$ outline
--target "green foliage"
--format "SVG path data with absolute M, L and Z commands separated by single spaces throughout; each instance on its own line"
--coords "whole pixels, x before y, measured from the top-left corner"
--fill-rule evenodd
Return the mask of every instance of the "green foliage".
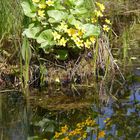
M 35 124 L 35 126 L 39 126 L 41 129 L 43 133 L 43 131 L 47 132 L 54 133 L 55 129 L 55 121 L 47 119 L 48 118 L 45 118 Z
M 41 44 L 44 43 L 47 45 L 51 45 L 54 44 L 53 36 L 52 31 L 51 29 L 47 29 L 49 30 L 45 30 L 41 32 L 37 38 L 37 42 Z
M 29 46 L 29 42 L 25 37 L 23 40 L 23 43 L 21 51 L 22 57 L 25 62 L 26 60 L 28 64 L 29 63 L 31 58 L 31 48 Z
M 56 54 L 57 52 L 56 58 L 62 60 L 64 60 L 68 58 L 68 51 L 66 50 L 57 50 Z
M 55 132 L 54 140 L 63 140 L 61 139 L 66 140 L 84 140 L 89 138 L 89 134 L 91 136 L 90 139 L 91 140 L 95 139 L 93 136 L 94 135 L 96 135 L 96 140 L 97 139 L 104 138 L 105 136 L 105 132 L 104 130 L 100 130 L 99 126 L 98 125 L 95 120 L 94 120 L 89 117 L 89 119 L 88 117 L 85 121 L 77 123 L 76 126 L 76 127 L 77 128 L 73 129 L 70 128 L 66 125 L 62 127 L 61 128 L 59 132 Z M 98 133 L 97 131 L 98 129 Z
M 10 0 L 6 1 L 0 0 L 0 38 L 4 37 L 8 37 L 7 38 L 12 36 L 13 34 L 15 38 L 16 34 L 18 36 L 21 30 L 21 25 L 22 25 L 21 23 L 23 16 L 20 5 L 20 0 Z
M 104 9 L 104 8 L 103 4 L 101 7 L 98 3 L 94 8 L 95 9 L 91 9 L 91 5 L 87 6 L 87 1 L 85 0 L 67 0 L 63 1 L 59 0 L 34 0 L 30 1 L 24 1 L 21 3 L 24 13 L 31 21 L 26 29 L 24 30 L 23 35 L 27 37 L 28 38 L 35 39 L 39 45 L 39 46 L 45 50 L 45 52 L 49 53 L 51 49 L 55 50 L 55 47 L 60 48 L 60 50 L 57 55 L 56 58 L 63 60 L 67 59 L 68 55 L 68 51 L 64 51 L 63 47 L 68 49 L 67 50 L 70 48 L 82 50 L 84 48 L 91 48 L 94 44 L 96 40 L 96 39 L 100 34 L 101 26 L 97 23 L 99 22 L 93 23 L 93 19 L 94 17 L 97 21 L 100 16 L 101 16 Z M 101 15 L 98 14 L 99 11 Z
M 29 1 L 23 1 L 21 4 L 22 7 L 25 15 L 32 18 L 33 17 L 37 16 L 36 15 L 34 11 L 35 11 L 35 8 L 33 4 Z
M 23 35 L 24 35 L 25 33 L 28 38 L 36 39 L 36 34 L 40 31 L 40 27 L 29 27 L 29 28 L 24 30 Z
M 83 26 L 86 32 L 84 36 L 84 38 L 91 36 L 98 36 L 100 33 L 100 29 L 96 26 L 92 24 L 86 24 Z
M 59 10 L 48 10 L 47 13 L 49 17 L 49 22 L 52 23 L 58 23 L 62 21 L 63 20 L 67 19 L 67 13 Z
M 23 59 L 25 63 L 25 66 L 23 70 L 24 84 L 25 90 L 28 90 L 28 86 L 29 76 L 29 65 L 31 58 L 31 54 L 32 56 L 30 45 L 28 39 L 25 37 L 24 36 L 23 43 L 21 50 L 21 54 Z

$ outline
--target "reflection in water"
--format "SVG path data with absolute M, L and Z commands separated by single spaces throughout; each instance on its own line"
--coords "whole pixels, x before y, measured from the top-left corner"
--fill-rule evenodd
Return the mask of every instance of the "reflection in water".
M 3 140 L 23 140 L 27 139 L 27 118 L 26 107 L 22 95 L 21 97 L 21 93 L 10 93 L 7 95 L 0 95 L 0 129 L 0 139 Z
M 43 108 L 39 106 L 32 105 L 31 111 L 27 106 L 21 93 L 12 92 L 12 93 L 1 94 L 0 97 L 0 140 L 25 140 L 29 139 L 42 140 L 45 138 L 51 139 L 54 134 L 54 132 L 59 130 L 60 126 L 67 124 L 71 129 L 71 130 L 75 129 L 77 123 L 87 119 L 89 116 L 97 121 L 101 130 L 105 130 L 106 134 L 105 139 L 110 140 L 119 140 L 140 139 L 140 93 L 139 91 L 140 85 L 136 84 L 138 85 L 134 85 L 130 88 L 131 92 L 129 97 L 127 93 L 125 94 L 120 94 L 119 99 L 116 101 L 110 100 L 108 104 L 94 104 L 87 108 L 64 110 L 60 109 L 54 110 L 52 109 L 51 111 L 46 108 Z M 93 140 L 96 139 L 94 135 L 90 134 Z M 89 136 L 86 140 L 90 140 Z
M 140 85 L 136 85 L 138 86 L 136 88 L 134 84 L 133 89 L 131 89 L 131 93 L 129 97 L 120 97 L 120 99 L 115 103 L 109 105 L 111 106 L 103 107 L 102 109 L 103 113 L 105 116 L 110 118 L 108 122 L 106 123 L 105 127 L 107 134 L 107 139 L 117 139 L 122 140 L 133 139 L 140 139 L 140 102 L 140 94 L 138 88 L 139 90 Z M 102 126 L 102 121 L 101 124 Z M 102 119 L 104 119 L 103 117 Z

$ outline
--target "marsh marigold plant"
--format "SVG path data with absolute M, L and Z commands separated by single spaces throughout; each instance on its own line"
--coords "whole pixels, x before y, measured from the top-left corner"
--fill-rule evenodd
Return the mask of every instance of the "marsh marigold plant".
M 55 47 L 62 49 L 64 47 L 68 49 L 70 48 L 75 49 L 75 48 L 79 49 L 79 51 L 85 48 L 89 49 L 94 46 L 94 44 L 102 31 L 104 31 L 108 32 L 110 28 L 111 23 L 107 18 L 104 25 L 100 25 L 98 21 L 99 18 L 103 17 L 105 6 L 97 1 L 92 7 L 88 5 L 87 4 L 86 0 L 32 0 L 30 1 L 23 1 L 21 5 L 22 5 L 25 15 L 31 19 L 30 22 L 29 27 L 24 30 L 23 35 L 27 37 L 28 38 L 35 39 L 39 46 L 41 48 L 47 53 L 55 49 Z M 66 50 L 65 52 L 61 53 L 64 56 L 63 59 L 66 59 L 68 55 Z
M 85 140 L 87 137 L 88 139 L 89 133 L 90 135 L 92 131 L 93 134 L 96 133 L 98 126 L 95 120 L 94 120 L 89 117 L 89 119 L 88 117 L 85 121 L 77 123 L 76 126 L 76 128 L 74 129 L 72 129 L 66 125 L 61 127 L 60 131 L 59 132 L 55 132 L 54 140 Z M 98 132 L 100 133 L 98 134 L 97 135 L 97 139 L 100 138 L 104 138 L 105 136 L 105 132 L 103 130 Z

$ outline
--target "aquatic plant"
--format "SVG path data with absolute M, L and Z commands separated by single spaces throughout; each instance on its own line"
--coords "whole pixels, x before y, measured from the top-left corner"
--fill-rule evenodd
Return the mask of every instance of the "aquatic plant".
M 24 68 L 21 63 L 21 67 L 21 71 L 23 75 L 24 79 L 23 85 L 24 84 L 23 88 L 24 88 L 26 89 L 24 90 L 28 90 L 28 88 L 29 82 L 28 84 L 29 80 L 29 65 L 31 58 L 31 49 L 29 44 L 29 40 L 28 42 L 27 38 L 24 38 L 23 41 L 22 49 L 21 50 L 21 54 L 23 59 L 25 63 L 25 67 Z M 26 92 L 26 96 L 27 95 L 27 91 Z
M 105 9 L 104 5 L 98 2 L 95 2 L 92 7 L 88 7 L 90 6 L 86 4 L 88 2 L 84 0 L 69 0 L 63 1 L 59 0 L 33 0 L 31 1 L 24 1 L 21 3 L 24 13 L 30 20 L 28 27 L 23 31 L 23 36 L 26 36 L 27 38 L 36 40 L 39 46 L 39 48 L 42 48 L 46 54 L 51 53 L 53 53 L 56 48 L 58 49 L 55 56 L 57 59 L 64 60 L 68 58 L 68 54 L 69 49 L 72 49 L 80 51 L 85 49 L 85 48 L 89 49 L 93 47 L 102 30 L 103 32 L 103 30 L 107 32 L 109 31 L 110 21 L 106 18 L 104 22 L 105 24 L 101 25 L 98 21 L 99 18 L 103 17 L 103 13 Z
M 89 117 L 90 118 L 88 118 L 82 122 L 76 124 L 76 128 L 74 129 L 69 128 L 67 125 L 61 127 L 60 132 L 55 132 L 54 140 L 84 140 L 88 138 L 89 136 L 91 140 L 94 139 L 94 135 L 96 135 L 96 139 L 99 140 L 97 139 L 104 138 L 105 136 L 105 131 L 103 130 L 99 130 L 97 133 L 98 127 L 98 126 L 95 120 L 94 120 Z

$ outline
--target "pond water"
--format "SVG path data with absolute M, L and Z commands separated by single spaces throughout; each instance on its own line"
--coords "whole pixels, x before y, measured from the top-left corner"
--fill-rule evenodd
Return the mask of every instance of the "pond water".
M 25 100 L 21 93 L 16 91 L 3 93 L 0 94 L 0 140 L 47 140 L 47 139 L 51 140 L 52 136 L 53 136 L 55 131 L 59 129 L 61 125 L 67 124 L 73 130 L 76 124 L 84 120 L 89 117 L 89 116 L 95 120 L 98 125 L 98 130 L 102 130 L 106 133 L 104 137 L 98 139 L 105 140 L 103 139 L 112 140 L 140 140 L 140 83 L 135 82 L 127 89 L 122 89 L 119 94 L 120 94 L 119 99 L 115 100 L 111 97 L 108 102 L 102 103 L 104 102 L 90 102 L 88 105 L 88 101 L 83 101 L 80 105 L 79 101 L 75 97 L 71 98 L 71 102 L 64 105 L 66 108 L 63 107 L 58 103 L 56 108 L 56 104 L 57 100 L 53 101 L 54 106 L 50 108 L 45 108 L 34 103 L 31 101 L 35 98 L 33 96 L 29 101 L 25 101 Z M 96 136 L 93 132 L 93 134 L 89 134 L 85 140 L 96 140 Z M 75 107 L 69 107 L 73 105 Z
M 139 59 L 140 45 L 140 33 L 139 31 L 140 27 L 139 23 L 140 19 L 135 17 L 139 15 L 139 5 L 138 0 L 113 0 L 115 1 L 107 0 L 108 1 L 100 0 L 110 5 L 106 7 L 108 12 L 111 13 L 108 15 L 115 15 L 111 18 L 114 18 L 113 27 L 116 38 L 109 39 L 114 43 L 114 49 L 112 48 L 117 59 L 121 57 L 121 51 L 123 51 L 124 59 L 126 59 L 124 63 L 125 67 L 128 65 L 128 71 L 134 70 L 132 74 L 133 78 L 130 80 L 131 84 L 118 87 L 117 84 L 113 91 L 115 95 L 117 92 L 117 99 L 112 96 L 104 97 L 99 95 L 99 97 L 95 96 L 93 90 L 93 96 L 86 97 L 78 95 L 78 97 L 71 97 L 70 91 L 67 95 L 58 97 L 57 96 L 51 97 L 41 94 L 36 94 L 32 93 L 28 100 L 25 99 L 21 92 L 17 91 L 8 91 L 0 92 L 0 140 L 57 140 L 53 138 L 55 132 L 60 130 L 62 126 L 66 125 L 69 127 L 69 131 L 75 130 L 78 123 L 84 122 L 90 117 L 91 119 L 96 121 L 96 124 L 91 127 L 86 127 L 84 132 L 87 132 L 87 137 L 82 139 L 81 140 L 140 140 L 140 63 Z M 65 139 L 61 138 L 58 140 L 80 140 L 78 136 L 78 138 L 69 139 Z M 99 132 L 106 132 L 102 133 L 102 137 L 98 137 Z M 131 28 L 127 30 L 130 25 L 128 24 L 132 24 Z M 122 64 L 122 60 L 121 58 L 119 64 Z M 125 29 L 123 32 L 123 25 Z M 118 92 L 115 91 L 119 88 Z M 115 43 L 118 41 L 120 43 Z M 129 34 L 126 32 L 130 32 Z

